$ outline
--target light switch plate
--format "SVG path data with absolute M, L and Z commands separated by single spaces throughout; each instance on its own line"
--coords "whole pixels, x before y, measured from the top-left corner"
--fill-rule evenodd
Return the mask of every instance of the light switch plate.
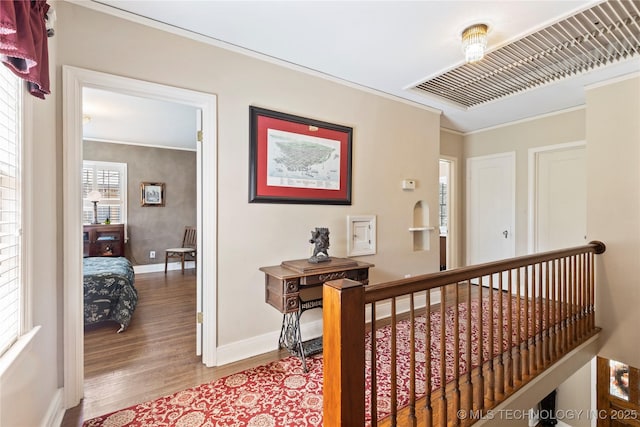
M 414 190 L 416 186 L 416 181 L 411 179 L 406 179 L 402 181 L 402 189 L 405 190 Z

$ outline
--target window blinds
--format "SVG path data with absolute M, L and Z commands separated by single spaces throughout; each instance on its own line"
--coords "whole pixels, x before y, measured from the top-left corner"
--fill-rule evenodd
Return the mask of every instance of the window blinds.
M 0 69 L 0 354 L 4 353 L 17 339 L 21 331 L 21 236 L 20 161 L 21 98 L 20 80 L 11 73 L 3 65 Z
M 104 223 L 107 218 L 113 223 L 125 223 L 125 219 L 126 201 L 124 196 L 126 185 L 126 164 L 121 163 L 105 162 L 84 161 L 83 166 L 82 178 L 83 194 L 83 219 L 84 223 L 91 223 L 93 220 L 93 204 L 86 199 L 88 193 L 93 190 L 98 190 L 101 194 L 101 199 L 97 205 L 98 217 L 97 219 L 99 223 Z

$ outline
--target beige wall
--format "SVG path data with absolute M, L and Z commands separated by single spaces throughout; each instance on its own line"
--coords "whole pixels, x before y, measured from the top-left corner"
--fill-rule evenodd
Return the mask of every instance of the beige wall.
M 607 251 L 598 259 L 596 303 L 597 325 L 602 327 L 600 356 L 620 361 L 636 367 L 640 366 L 640 353 L 638 349 L 640 318 L 640 100 L 640 78 L 637 74 L 632 78 L 587 90 L 586 98 L 587 104 L 587 167 L 588 171 L 587 200 L 588 211 L 587 224 L 589 237 L 606 242 Z
M 516 156 L 516 228 L 515 232 L 516 246 L 516 256 L 527 254 L 528 245 L 528 150 L 532 148 L 585 140 L 585 112 L 583 108 L 575 110 L 484 131 L 474 133 L 464 136 L 464 160 L 463 169 L 466 165 L 466 158 L 506 152 L 515 152 Z
M 556 409 L 566 416 L 559 420 L 564 422 L 572 427 L 591 427 L 591 421 L 588 415 L 591 410 L 596 410 L 597 408 L 592 408 L 592 392 L 595 385 L 596 378 L 592 378 L 592 365 L 595 361 L 586 364 L 574 373 L 564 382 L 557 388 L 556 403 Z
M 56 183 L 61 174 L 61 154 L 56 136 L 56 111 L 58 104 L 55 97 L 49 97 L 44 101 L 25 94 L 25 144 L 23 148 L 24 187 L 25 193 L 23 221 L 23 243 L 25 256 L 22 273 L 30 291 L 25 295 L 32 303 L 33 326 L 40 325 L 40 330 L 14 363 L 0 376 L 0 426 L 39 426 L 50 417 L 47 412 L 57 395 L 57 391 L 62 385 L 63 336 L 62 331 L 62 257 L 57 226 L 61 221 L 62 197 Z M 49 50 L 49 58 L 55 62 L 57 48 L 54 42 Z M 50 90 L 55 93 L 61 88 L 53 78 Z
M 218 98 L 218 192 L 205 197 L 218 197 L 218 346 L 278 331 L 282 315 L 264 302 L 264 278 L 258 267 L 277 264 L 284 260 L 309 257 L 309 231 L 317 226 L 328 226 L 331 231 L 331 256 L 346 256 L 346 216 L 350 214 L 377 214 L 378 254 L 363 258 L 376 264 L 370 275 L 373 282 L 438 270 L 437 236 L 431 236 L 431 251 L 413 252 L 411 235 L 408 231 L 415 202 L 423 199 L 436 213 L 439 145 L 439 114 L 357 90 L 252 58 L 89 10 L 73 4 L 59 3 L 58 8 L 58 41 L 61 46 L 58 67 L 64 64 L 216 94 Z M 250 105 L 258 106 L 353 127 L 353 206 L 327 206 L 248 203 L 248 109 Z M 400 186 L 403 178 L 416 178 L 419 187 L 413 192 L 403 192 Z
M 85 141 L 83 145 L 83 156 L 85 160 L 117 162 L 127 164 L 127 192 L 128 204 L 127 215 L 128 241 L 125 249 L 126 255 L 134 265 L 164 263 L 164 249 L 181 245 L 185 226 L 196 226 L 196 153 L 191 151 L 165 149 L 91 141 Z M 140 201 L 140 186 L 142 182 L 165 182 L 165 207 L 142 207 Z M 156 259 L 149 259 L 149 251 L 156 251 Z

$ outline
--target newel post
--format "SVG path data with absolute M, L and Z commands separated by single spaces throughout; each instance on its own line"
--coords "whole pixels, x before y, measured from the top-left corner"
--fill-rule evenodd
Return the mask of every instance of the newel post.
M 364 401 L 365 395 L 364 386 L 365 327 L 364 320 L 364 287 L 362 283 L 346 279 L 325 282 L 323 289 L 323 354 L 324 372 L 323 395 L 323 425 L 328 426 L 351 426 L 364 425 L 365 414 Z

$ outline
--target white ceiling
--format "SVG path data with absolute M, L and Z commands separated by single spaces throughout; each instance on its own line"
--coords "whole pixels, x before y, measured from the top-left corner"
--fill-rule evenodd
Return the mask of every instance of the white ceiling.
M 92 88 L 83 88 L 83 136 L 85 140 L 92 140 L 174 148 L 178 149 L 195 150 L 196 146 L 196 108 L 169 102 L 139 97 Z
M 491 51 L 598 3 L 592 0 L 526 1 L 211 1 L 200 0 L 164 1 L 104 0 L 105 11 L 119 9 L 206 37 L 214 44 L 296 68 L 354 84 L 442 111 L 442 127 L 465 133 L 535 116 L 584 105 L 584 86 L 640 71 L 640 61 L 637 57 L 503 99 L 468 109 L 463 108 L 412 90 L 413 85 L 463 64 L 463 57 L 460 47 L 460 34 L 465 27 L 474 23 L 486 23 L 490 26 L 488 47 Z

